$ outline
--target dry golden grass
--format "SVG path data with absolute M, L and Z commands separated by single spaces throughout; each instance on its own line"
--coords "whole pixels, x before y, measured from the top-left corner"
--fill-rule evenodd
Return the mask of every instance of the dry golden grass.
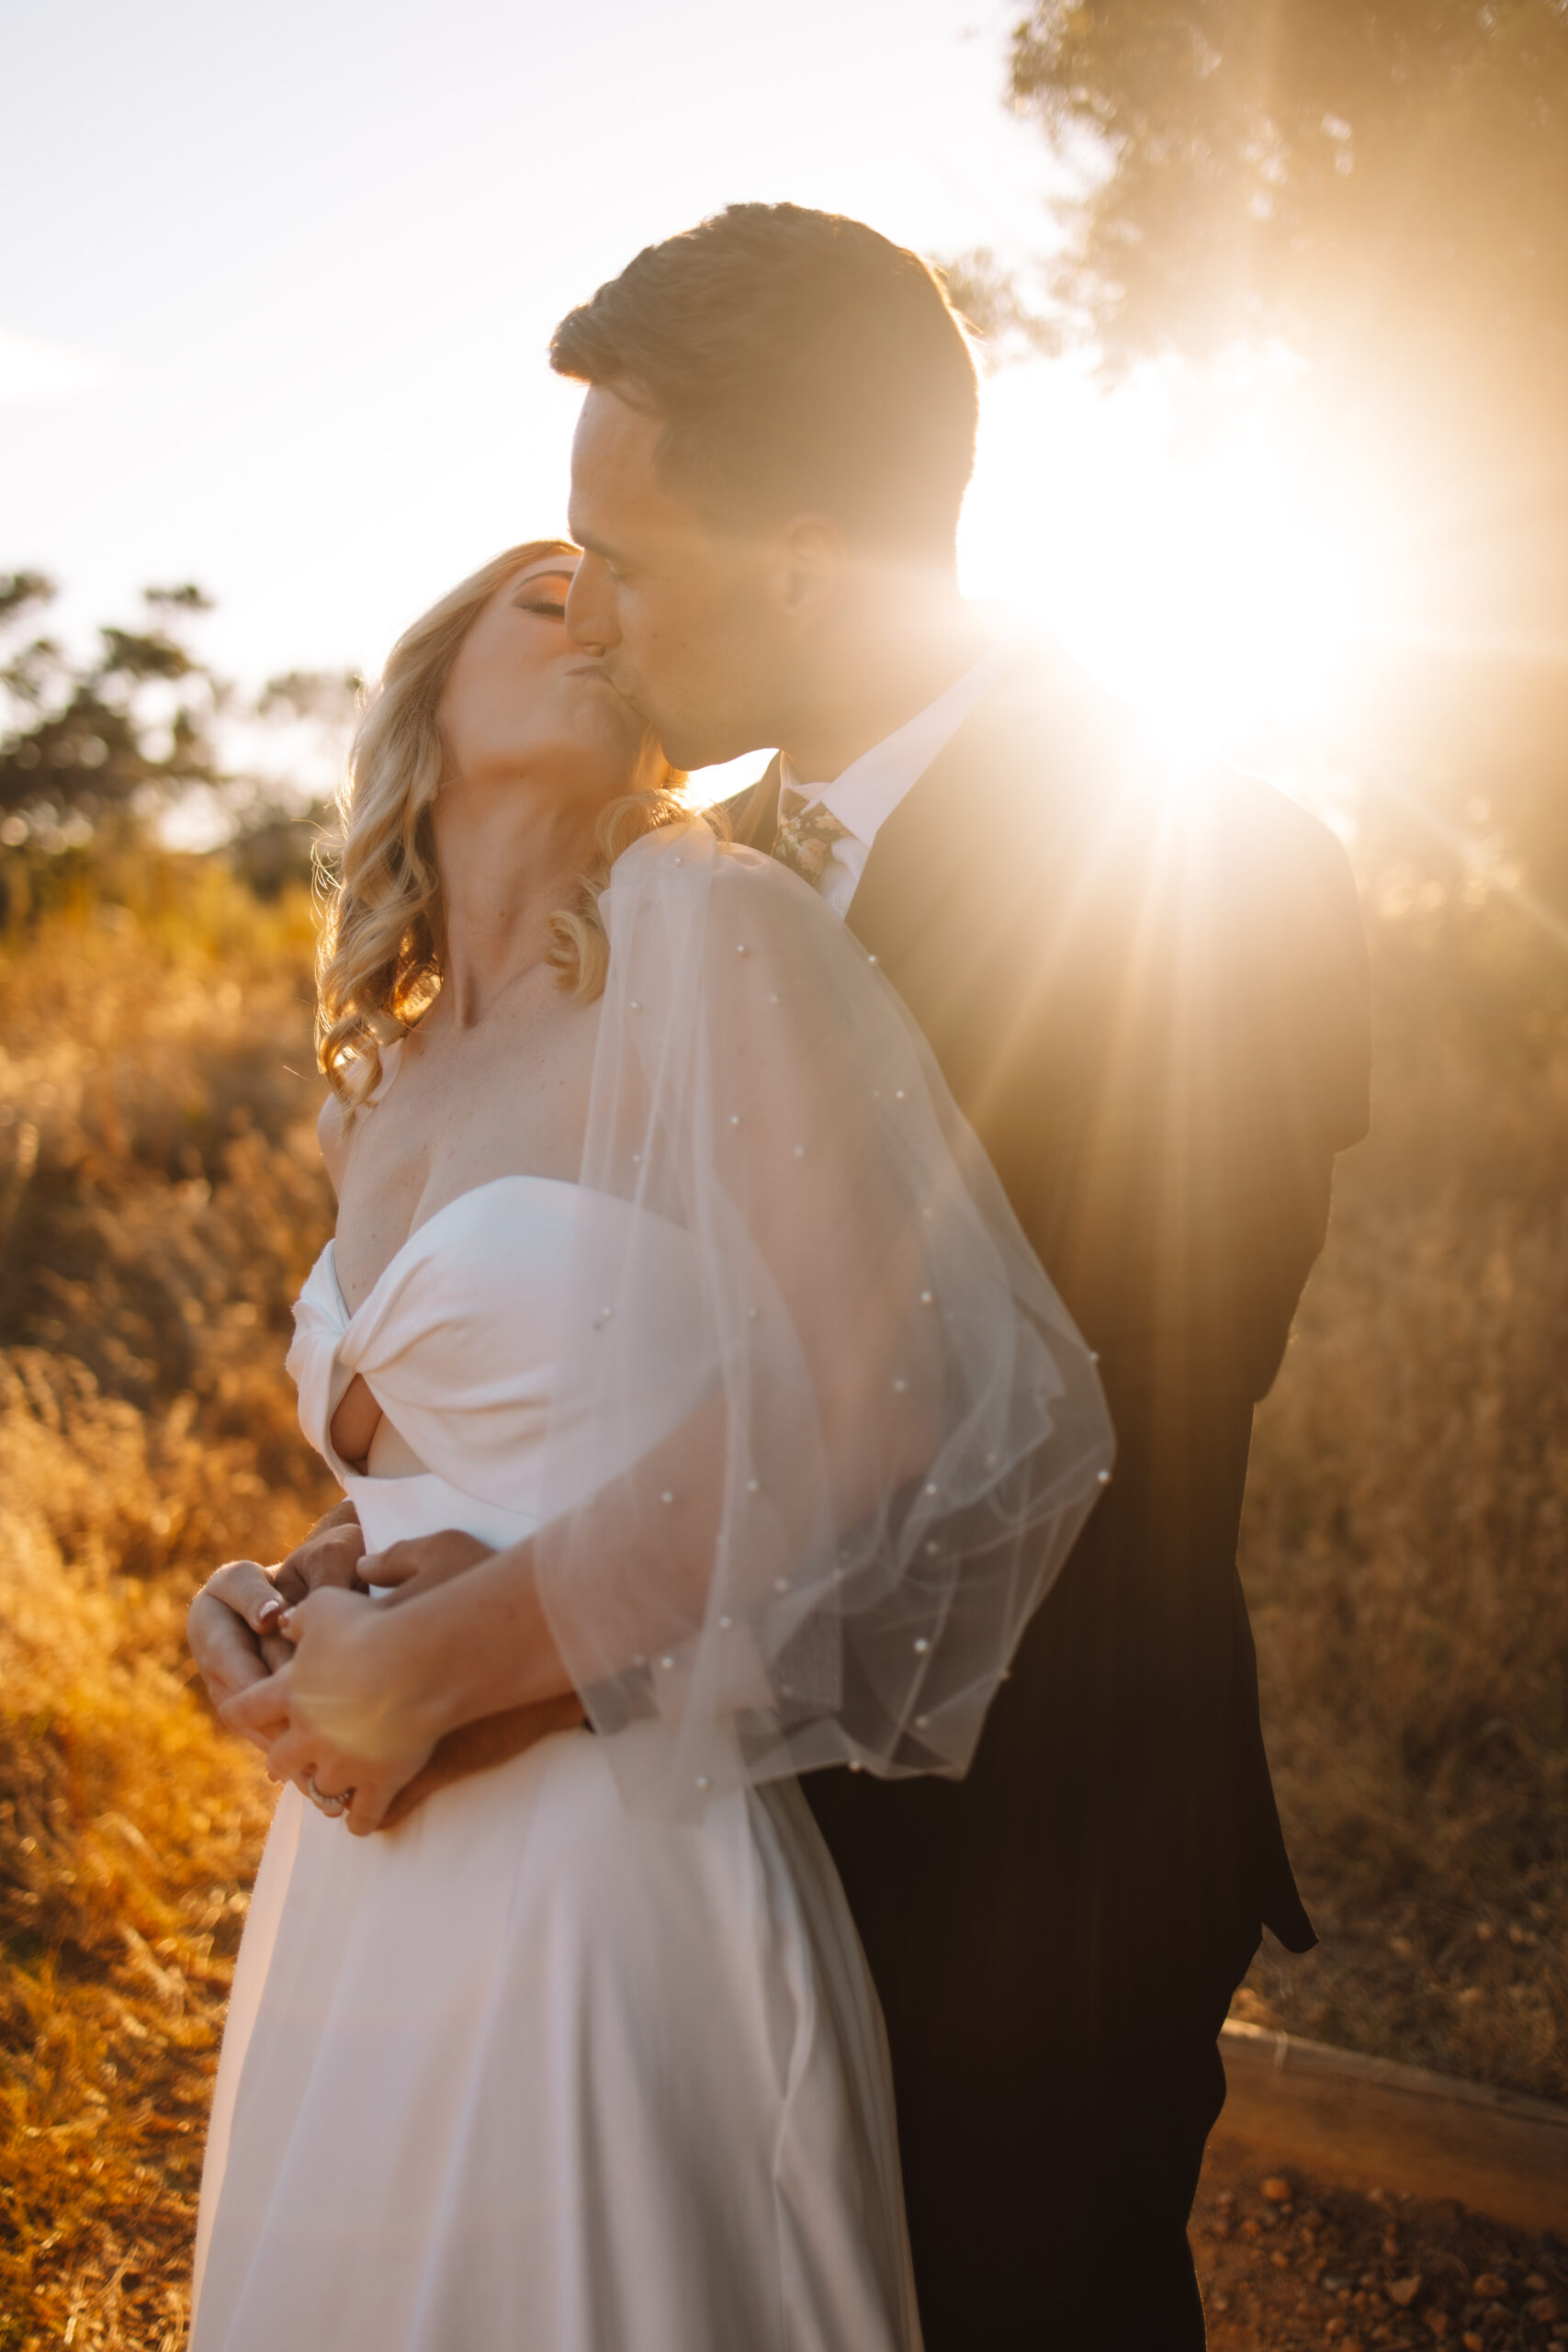
M 1242 1551 L 1262 1668 L 1264 1717 L 1288 1838 L 1323 1945 L 1304 1962 L 1264 1955 L 1237 2013 L 1359 2049 L 1552 2097 L 1568 2097 L 1568 1025 L 1544 993 L 1561 980 L 1550 961 L 1499 991 L 1483 966 L 1459 1018 L 1435 996 L 1445 978 L 1386 949 L 1375 1136 L 1341 1166 L 1331 1242 L 1309 1285 L 1282 1376 L 1258 1418 Z
M 117 878 L 128 912 L 81 906 L 0 959 L 0 2352 L 61 2344 L 173 2352 L 182 2343 L 201 2132 L 228 1977 L 270 1797 L 250 1754 L 215 1733 L 182 1652 L 185 1601 L 211 1562 L 240 1550 L 274 1557 L 329 1496 L 298 1430 L 282 1363 L 291 1300 L 329 1226 L 329 1197 L 315 1161 L 308 1027 L 309 909 L 302 897 L 261 909 L 213 865 L 170 862 Z M 1568 2093 L 1568 1901 L 1562 1864 L 1568 1777 L 1568 1420 L 1567 1028 L 1534 1010 L 1533 982 L 1385 947 L 1378 1137 L 1343 1167 L 1334 1231 L 1278 1388 L 1260 1417 L 1244 1546 L 1283 1812 L 1325 1945 L 1305 1962 L 1262 1960 L 1241 2010 L 1353 2046 L 1560 2096 Z
M 327 1229 L 330 1202 L 314 1160 L 309 1069 L 306 903 L 263 911 L 216 870 L 171 865 L 141 876 L 141 910 L 62 920 L 0 962 L 6 1016 L 0 1058 L 0 2347 L 180 2345 L 202 2132 L 230 1969 L 270 1799 L 250 1753 L 219 1736 L 190 1686 L 182 1624 L 188 1593 L 212 1560 L 241 1550 L 276 1555 L 325 1491 L 295 1425 L 280 1363 L 289 1300 Z

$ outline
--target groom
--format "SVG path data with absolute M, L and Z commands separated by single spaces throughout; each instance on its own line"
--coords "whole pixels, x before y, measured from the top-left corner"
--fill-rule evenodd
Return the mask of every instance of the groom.
M 977 392 L 967 344 L 931 271 L 861 223 L 789 206 L 740 205 L 641 254 L 556 331 L 553 367 L 587 387 L 574 452 L 570 529 L 585 553 L 568 602 L 568 628 L 689 769 L 777 743 L 782 752 L 732 811 L 739 839 L 790 863 L 851 925 L 918 1018 L 1032 1242 L 1100 1360 L 1120 1444 L 1116 1480 L 1023 1644 L 967 1781 L 884 1783 L 834 1770 L 806 1784 L 867 1950 L 891 2041 L 915 2261 L 929 2352 L 1031 2345 L 1178 2352 L 1204 2339 L 1185 2229 L 1206 2135 L 1224 2098 L 1216 2035 L 1265 1924 L 1293 1951 L 1314 1942 L 1284 1850 L 1259 1730 L 1255 1657 L 1235 1559 L 1253 1408 L 1277 1373 L 1298 1296 L 1326 1231 L 1333 1157 L 1366 1130 L 1369 1047 L 1364 943 L 1347 861 L 1325 829 L 1264 784 L 1222 771 L 1179 796 L 1163 789 L 1127 719 L 1059 654 L 993 644 L 957 594 L 953 537 L 972 463 Z

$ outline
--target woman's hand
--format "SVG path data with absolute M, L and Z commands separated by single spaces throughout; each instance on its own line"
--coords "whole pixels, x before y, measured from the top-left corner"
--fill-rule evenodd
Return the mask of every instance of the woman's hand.
M 187 1617 L 187 1641 L 213 1705 L 220 1713 L 230 1701 L 265 1679 L 292 1657 L 291 1645 L 276 1632 L 276 1622 L 285 1609 L 271 1571 L 253 1560 L 229 1562 L 216 1569 L 192 1600 Z
M 393 1799 L 406 1787 L 410 1795 L 394 1818 L 450 1778 L 504 1760 L 540 1738 L 581 1720 L 581 1712 L 539 1602 L 528 1539 L 497 1552 L 457 1532 L 446 1531 L 359 1563 L 361 1577 L 404 1577 L 396 1592 L 374 1600 L 327 1588 L 279 1617 L 276 1629 L 299 1643 L 295 1657 L 280 1672 L 231 1698 L 221 1712 L 224 1723 L 265 1748 L 274 1777 L 291 1778 L 317 1798 L 355 1792 L 349 1824 L 358 1834 L 386 1824 Z
M 420 1681 L 417 1658 L 397 1627 L 396 1612 L 365 1597 L 325 1587 L 311 1594 L 280 1620 L 295 1647 L 288 1663 L 267 1679 L 241 1691 L 219 1710 L 225 1724 L 265 1748 L 269 1776 L 293 1781 L 314 1798 L 343 1798 L 350 1832 L 366 1836 L 378 1826 L 398 1792 L 425 1767 L 444 1726 L 432 1694 Z
M 187 1616 L 187 1640 L 215 1710 L 290 1662 L 293 1647 L 278 1628 L 285 1608 L 326 1585 L 355 1589 L 355 1572 L 365 1548 L 355 1506 L 346 1499 L 315 1523 L 308 1535 L 282 1562 L 269 1568 L 253 1560 L 230 1561 L 218 1568 L 195 1596 Z
M 569 1690 L 529 1704 L 466 1722 L 444 1733 L 423 1768 L 396 1792 L 378 1826 L 395 1827 L 433 1793 L 475 1773 L 498 1768 L 555 1733 L 581 1726 L 587 1717 L 578 1693 Z M 492 1548 L 462 1531 L 448 1530 L 400 1542 L 358 1563 L 362 1582 L 382 1588 L 378 1604 L 387 1609 L 409 1602 L 450 1582 L 493 1555 Z

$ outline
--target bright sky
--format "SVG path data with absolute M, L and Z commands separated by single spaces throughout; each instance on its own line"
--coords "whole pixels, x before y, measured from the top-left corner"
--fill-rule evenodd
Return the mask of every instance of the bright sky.
M 611 0 L 556 10 L 528 0 L 277 0 L 260 9 L 182 0 L 8 0 L 2 127 L 14 208 L 0 316 L 0 567 L 39 566 L 66 587 L 68 628 L 128 616 L 141 583 L 197 578 L 220 603 L 201 640 L 218 664 L 252 682 L 285 667 L 376 666 L 396 630 L 446 586 L 506 542 L 561 528 L 576 390 L 550 378 L 544 352 L 554 322 L 641 246 L 738 198 L 788 198 L 853 213 L 929 254 L 987 244 L 1016 259 L 1048 236 L 1044 148 L 1000 103 L 1015 0 Z M 1117 683 L 1204 723 L 1248 694 L 1311 695 L 1349 608 L 1330 506 L 1258 426 L 1268 391 L 1225 392 L 1215 414 L 1233 424 L 1196 464 L 1175 448 L 1168 389 L 1155 381 L 1109 401 L 1077 365 L 1011 370 L 992 379 L 964 542 L 965 586 L 1042 614 Z
M 259 10 L 192 0 L 10 0 L 4 129 L 10 186 L 28 193 L 26 232 L 15 212 L 0 318 L 0 387 L 8 392 L 0 459 L 0 561 L 41 563 L 96 620 L 150 579 L 197 576 L 221 599 L 214 649 L 244 669 L 374 660 L 403 619 L 500 545 L 563 526 L 568 441 L 580 394 L 550 378 L 544 352 L 555 321 L 639 248 L 736 198 L 784 198 L 853 212 L 926 252 L 1019 239 L 1045 176 L 1037 140 L 1001 109 L 1009 8 L 994 0 L 663 0 L 548 8 L 533 0 L 276 0 Z

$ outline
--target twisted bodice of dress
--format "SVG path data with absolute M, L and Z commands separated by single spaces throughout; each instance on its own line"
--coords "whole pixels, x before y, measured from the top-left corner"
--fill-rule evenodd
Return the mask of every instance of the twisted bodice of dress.
M 317 1261 L 295 1307 L 296 1334 L 287 1363 L 297 1385 L 301 1426 L 355 1503 L 371 1550 L 409 1535 L 457 1526 L 493 1544 L 513 1542 L 539 1524 L 547 1438 L 566 1439 L 555 1377 L 584 1195 L 571 1182 L 525 1174 L 500 1177 L 459 1194 L 414 1229 L 352 1313 L 340 1290 L 331 1241 Z M 625 1412 L 569 1448 L 591 1487 L 618 1474 L 693 1410 L 707 1384 L 689 1248 L 681 1228 L 598 1193 L 592 1195 L 595 1231 L 624 1218 L 646 1219 L 660 1295 L 661 1345 L 636 1381 Z M 337 1456 L 330 1433 L 335 1408 L 356 1374 L 424 1471 L 409 1477 L 367 1476 Z

